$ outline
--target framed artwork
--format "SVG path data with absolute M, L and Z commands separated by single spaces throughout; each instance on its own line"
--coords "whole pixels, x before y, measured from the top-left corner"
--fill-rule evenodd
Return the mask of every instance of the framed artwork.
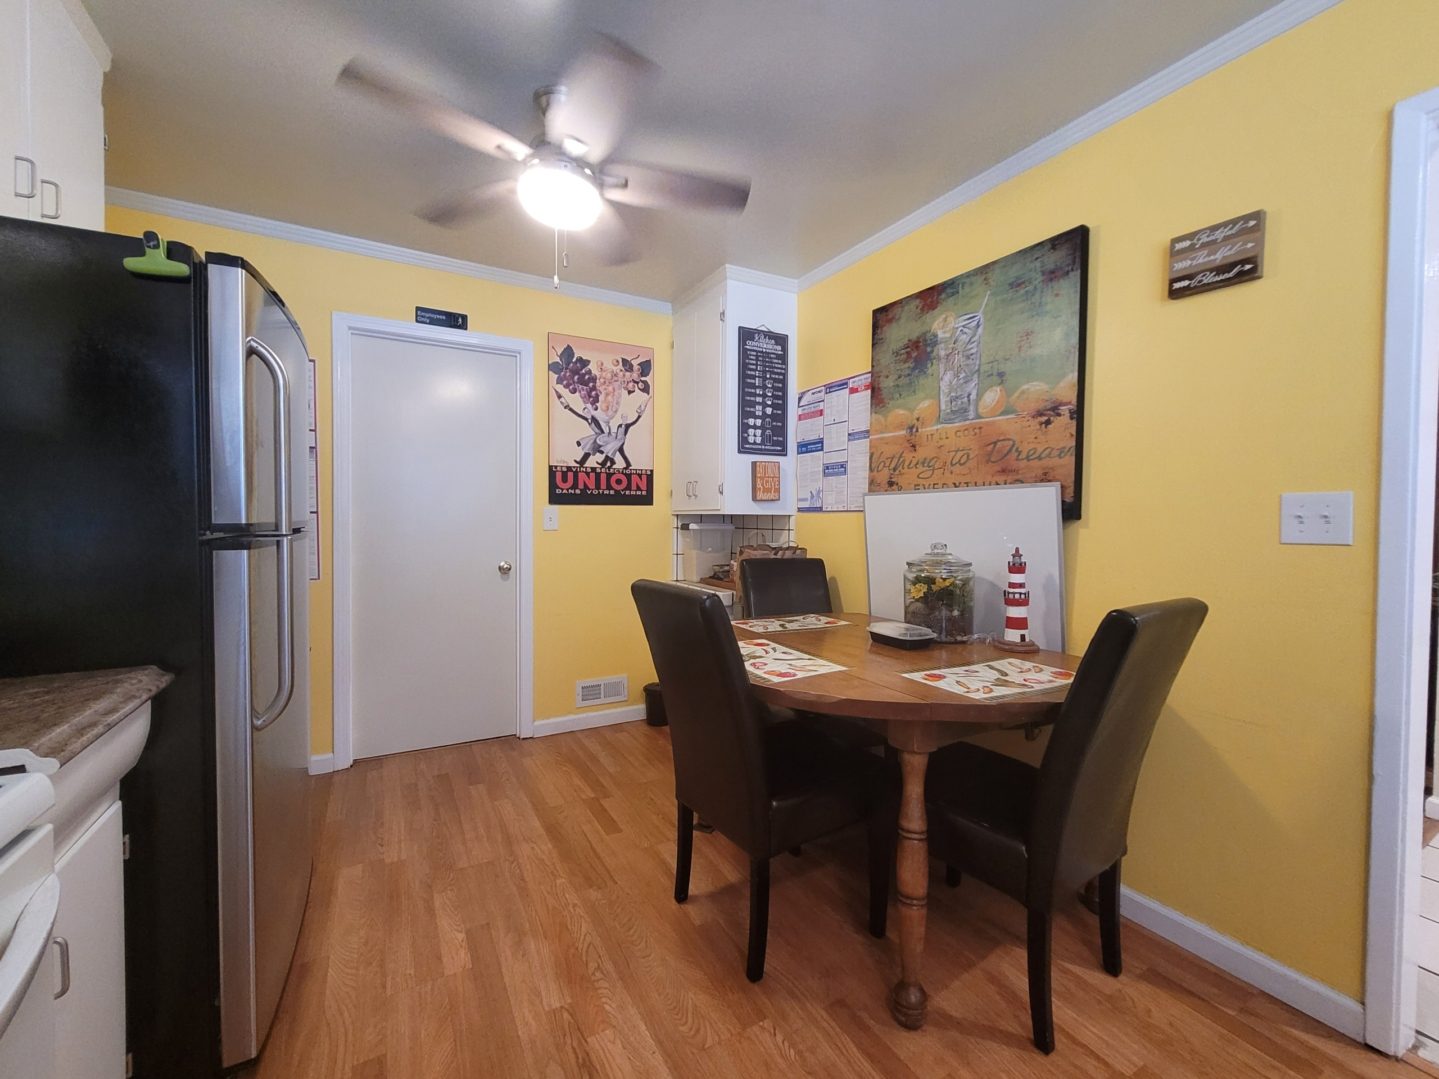
M 1088 227 L 1079 226 L 874 310 L 872 321 L 872 364 L 869 490 L 875 492 L 1059 482 L 1065 519 L 1079 518 L 1086 334 Z
M 549 442 L 549 503 L 553 505 L 653 505 L 654 493 L 653 349 L 556 333 L 548 334 Z

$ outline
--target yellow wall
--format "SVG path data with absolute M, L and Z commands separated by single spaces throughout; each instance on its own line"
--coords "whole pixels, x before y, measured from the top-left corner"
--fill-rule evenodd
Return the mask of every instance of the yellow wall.
M 1206 599 L 1212 610 L 1153 741 L 1136 800 L 1125 880 L 1136 889 L 1349 995 L 1362 995 L 1389 111 L 1396 102 L 1439 84 L 1439 6 L 1427 0 L 1350 0 L 800 294 L 801 386 L 867 369 L 872 308 L 1083 222 L 1092 228 L 1084 517 L 1064 528 L 1071 650 L 1081 650 L 1105 610 L 1128 603 L 1188 594 Z M 1264 280 L 1177 302 L 1164 298 L 1167 238 L 1259 207 L 1270 213 Z M 1285 490 L 1353 490 L 1357 540 L 1351 548 L 1280 546 L 1277 496 Z M 798 539 L 837 571 L 846 606 L 863 607 L 866 585 L 860 515 L 802 515 Z
M 670 578 L 671 522 L 668 505 L 670 425 L 668 380 L 671 334 L 671 317 L 280 240 L 111 206 L 106 214 L 108 231 L 136 235 L 148 228 L 198 248 L 244 255 L 256 265 L 291 307 L 317 361 L 322 517 L 322 579 L 311 586 L 312 750 L 319 755 L 332 749 L 333 655 L 331 396 L 331 315 L 337 311 L 412 322 L 416 304 L 468 312 L 473 331 L 533 341 L 535 362 L 534 463 L 535 719 L 574 713 L 574 680 L 583 677 L 628 674 L 632 703 L 654 673 L 627 588 L 635 577 Z M 654 347 L 658 375 L 656 421 L 656 504 L 651 507 L 564 507 L 559 532 L 541 531 L 540 515 L 547 501 L 547 443 L 546 338 L 550 330 Z

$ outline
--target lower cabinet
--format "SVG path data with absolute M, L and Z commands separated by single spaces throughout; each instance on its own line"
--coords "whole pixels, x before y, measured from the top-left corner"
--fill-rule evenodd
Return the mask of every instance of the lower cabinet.
M 123 1079 L 126 1053 L 124 952 L 122 823 L 120 802 L 116 801 L 56 860 L 56 872 L 62 888 L 52 956 L 58 968 L 56 984 L 63 990 L 55 1004 L 56 1079 Z

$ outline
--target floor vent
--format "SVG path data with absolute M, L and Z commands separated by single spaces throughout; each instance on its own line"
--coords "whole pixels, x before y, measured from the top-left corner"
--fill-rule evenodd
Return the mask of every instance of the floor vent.
M 588 707 L 606 704 L 624 703 L 628 698 L 628 676 L 617 676 L 601 679 L 579 680 L 576 684 L 576 707 Z

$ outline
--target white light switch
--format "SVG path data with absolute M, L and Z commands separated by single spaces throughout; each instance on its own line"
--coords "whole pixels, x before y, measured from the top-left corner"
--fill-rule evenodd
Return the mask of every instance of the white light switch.
M 558 513 L 558 507 L 552 506 L 548 506 L 543 509 L 542 524 L 543 530 L 550 531 L 558 530 L 559 526 Z
M 1353 545 L 1353 496 L 1352 492 L 1329 492 L 1285 493 L 1281 495 L 1281 518 L 1280 541 L 1288 544 Z

